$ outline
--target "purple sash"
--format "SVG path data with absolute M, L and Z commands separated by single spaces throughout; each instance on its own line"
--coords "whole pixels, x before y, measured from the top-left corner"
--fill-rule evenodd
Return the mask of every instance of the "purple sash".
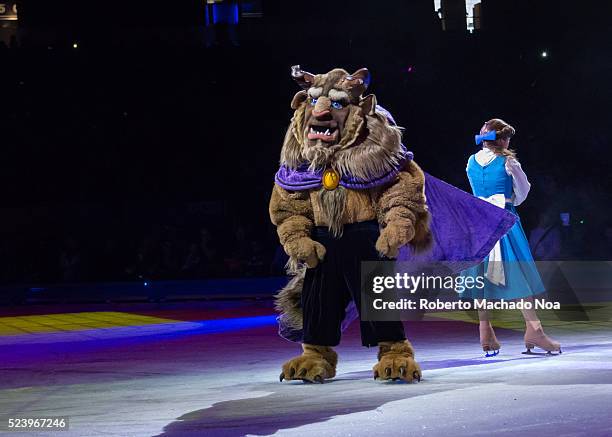
M 302 191 L 312 189 L 319 189 L 322 185 L 322 177 L 324 169 L 313 171 L 308 170 L 308 164 L 304 164 L 296 169 L 292 169 L 282 164 L 275 176 L 275 183 L 284 189 L 291 191 Z M 409 151 L 402 144 L 401 149 L 401 156 L 396 166 L 392 169 L 385 173 L 372 177 L 367 180 L 360 179 L 351 175 L 343 175 L 340 181 L 340 185 L 346 188 L 355 190 L 368 189 L 383 185 L 389 182 L 395 178 L 408 161 L 413 159 L 413 153 Z

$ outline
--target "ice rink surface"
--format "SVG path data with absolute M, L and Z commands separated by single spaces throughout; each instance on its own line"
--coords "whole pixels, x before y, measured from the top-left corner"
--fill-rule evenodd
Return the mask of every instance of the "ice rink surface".
M 521 329 L 497 328 L 502 347 L 497 357 L 484 358 L 479 348 L 477 326 L 467 321 L 407 322 L 407 331 L 423 370 L 423 381 L 411 384 L 373 381 L 371 369 L 376 360 L 376 349 L 361 348 L 357 323 L 348 329 L 338 350 L 340 358 L 337 378 L 321 385 L 278 381 L 281 363 L 300 352 L 299 346 L 278 338 L 272 313 L 264 308 L 215 311 L 191 311 L 163 309 L 128 312 L 122 307 L 91 328 L 83 321 L 80 329 L 35 328 L 32 332 L 0 334 L 0 415 L 5 424 L 8 417 L 70 416 L 69 432 L 3 432 L 7 435 L 116 436 L 376 436 L 381 435 L 424 436 L 525 435 L 548 436 L 612 436 L 612 325 L 607 321 L 556 322 L 546 330 L 563 344 L 562 356 L 524 355 Z M 7 321 L 7 325 L 28 327 L 33 320 L 19 317 Z

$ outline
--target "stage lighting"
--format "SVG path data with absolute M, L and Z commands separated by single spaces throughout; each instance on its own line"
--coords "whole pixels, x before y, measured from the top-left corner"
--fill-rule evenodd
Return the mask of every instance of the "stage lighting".
M 541 57 L 544 58 L 548 57 L 548 52 L 546 51 L 542 51 L 541 53 Z
M 76 49 L 78 48 L 78 43 L 76 42 L 75 43 L 74 42 L 72 46 L 75 50 Z

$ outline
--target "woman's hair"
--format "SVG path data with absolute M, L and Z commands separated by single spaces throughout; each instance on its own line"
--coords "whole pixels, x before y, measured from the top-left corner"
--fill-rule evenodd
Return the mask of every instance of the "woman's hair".
M 495 118 L 485 122 L 480 131 L 480 135 L 491 131 L 496 131 L 496 140 L 491 141 L 487 140 L 484 141 L 484 145 L 495 153 L 504 156 L 512 158 L 516 158 L 516 153 L 514 150 L 504 147 L 500 140 L 501 139 L 511 138 L 515 133 L 515 129 L 510 125 L 501 119 Z

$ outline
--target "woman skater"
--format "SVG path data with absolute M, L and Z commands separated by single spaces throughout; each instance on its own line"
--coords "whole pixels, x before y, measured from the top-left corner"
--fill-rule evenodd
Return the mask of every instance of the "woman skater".
M 531 308 L 521 310 L 526 324 L 525 341 L 528 354 L 536 346 L 548 352 L 561 352 L 560 344 L 546 335 L 533 306 L 533 297 L 545 291 L 544 287 L 530 252 L 527 240 L 519 220 L 508 233 L 504 235 L 482 264 L 466 271 L 465 274 L 470 276 L 483 275 L 486 279 L 484 289 L 472 289 L 469 297 L 476 299 L 496 300 L 522 299 L 531 303 Z M 509 149 L 510 138 L 515 134 L 515 129 L 501 119 L 491 119 L 484 124 L 476 138 L 476 144 L 483 146 L 481 150 L 469 158 L 466 170 L 474 195 L 516 214 L 515 206 L 520 205 L 527 197 L 530 185 L 513 150 Z M 479 310 L 479 328 L 481 345 L 487 356 L 497 355 L 500 345 L 490 322 L 487 310 Z

